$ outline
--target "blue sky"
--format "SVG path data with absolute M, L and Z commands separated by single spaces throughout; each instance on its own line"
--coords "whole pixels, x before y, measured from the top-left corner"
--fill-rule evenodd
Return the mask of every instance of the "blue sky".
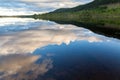
M 42 13 L 52 11 L 59 8 L 63 8 L 72 7 L 82 4 L 88 3 L 89 2 L 93 0 L 1 0 L 0 3 L 0 15 L 23 15 L 27 14 Z

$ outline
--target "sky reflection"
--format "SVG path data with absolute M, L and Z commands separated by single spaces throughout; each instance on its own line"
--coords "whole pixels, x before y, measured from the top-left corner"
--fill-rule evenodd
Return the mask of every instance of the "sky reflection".
M 89 30 L 81 27 L 79 27 L 72 25 L 61 25 L 53 22 L 40 20 L 26 19 L 21 20 L 21 18 L 16 19 L 18 18 L 8 18 L 3 21 L 1 19 L 0 32 L 0 80 L 23 80 L 21 79 L 27 80 L 31 79 L 32 80 L 36 79 L 37 80 L 56 80 L 58 77 L 58 80 L 64 78 L 65 80 L 69 80 L 69 79 L 73 80 L 77 80 L 80 78 L 73 76 L 72 73 L 75 73 L 76 76 L 80 73 L 82 75 L 83 73 L 78 71 L 82 68 L 83 72 L 86 71 L 88 68 L 88 71 L 96 71 L 99 73 L 99 71 L 103 71 L 104 75 L 109 75 L 106 73 L 104 73 L 104 71 L 108 71 L 104 69 L 103 65 L 107 68 L 108 68 L 113 71 L 115 70 L 116 71 L 120 70 L 119 67 L 119 51 L 120 44 L 118 44 L 120 41 L 116 39 L 112 38 L 110 38 L 100 35 L 96 34 Z M 110 72 L 111 74 L 115 73 L 116 75 L 116 72 Z M 83 74 L 86 78 L 86 73 Z M 64 76 L 71 76 L 71 78 L 67 77 Z M 25 27 L 23 28 L 21 30 L 21 27 Z M 93 65 L 93 61 L 94 63 L 96 65 Z M 94 69 L 92 67 L 97 67 Z M 91 67 L 87 67 L 89 66 L 87 65 L 91 66 Z M 7 29 L 7 31 L 4 30 Z M 117 54 L 115 55 L 112 54 Z M 65 68 L 63 67 L 66 66 Z M 58 76 L 63 76 L 61 77 Z
M 32 28 L 37 27 L 37 25 L 39 25 L 41 21 L 39 20 L 35 20 L 31 18 L 0 18 L 0 34 L 11 32 L 19 31 L 31 29 Z M 33 27 L 33 25 L 34 25 L 34 26 Z
M 59 45 L 63 43 L 68 44 L 72 41 L 81 40 L 85 40 L 89 42 L 96 42 L 109 41 L 109 39 L 103 36 L 102 36 L 95 34 L 89 30 L 84 28 L 77 27 L 73 25 L 63 25 L 57 24 L 53 22 L 45 21 L 39 21 L 38 20 L 39 24 L 34 21 L 32 22 L 35 24 L 31 24 L 30 28 L 29 26 L 27 24 L 29 24 L 28 21 L 32 20 L 31 19 L 26 21 L 26 18 L 25 20 L 27 23 L 26 25 L 23 20 L 22 23 L 23 21 L 23 25 L 15 24 L 13 25 L 20 25 L 15 28 L 13 28 L 12 33 L 9 32 L 13 26 L 10 25 L 7 29 L 8 30 L 7 32 L 3 32 L 0 36 L 0 55 L 15 54 L 21 54 L 32 53 L 35 49 L 39 47 L 43 47 L 49 45 L 55 44 Z M 18 27 L 23 27 L 24 24 L 25 29 L 27 26 L 27 29 L 23 30 L 22 30 Z M 3 28 L 7 26 L 8 25 L 4 25 L 4 27 L 1 27 L 1 30 L 5 30 Z M 22 21 L 20 19 L 19 23 Z M 32 29 L 31 27 L 32 25 Z M 8 21 L 9 23 L 9 20 Z
M 109 80 L 120 79 L 120 48 L 120 43 L 114 42 L 106 42 L 98 43 L 100 42 L 94 43 L 90 43 L 87 41 L 76 41 L 72 42 L 68 45 L 64 44 L 64 43 L 60 45 L 49 45 L 42 48 L 39 48 L 34 51 L 34 54 L 41 55 L 47 56 L 46 55 L 46 54 L 53 55 L 51 58 L 53 61 L 53 66 L 54 66 L 47 74 L 43 75 L 40 79 L 38 78 L 35 80 Z
M 0 74 L 1 72 L 0 76 L 0 80 L 20 80 L 24 79 L 26 80 L 33 79 L 31 80 L 35 79 L 39 74 L 39 76 L 45 74 L 48 70 L 52 68 L 52 60 L 48 58 L 45 58 L 42 60 L 41 59 L 42 56 L 38 55 L 28 55 L 30 54 L 22 55 L 15 54 L 13 55 L 9 55 L 0 57 Z M 38 59 L 41 60 L 41 62 L 37 63 L 35 63 Z

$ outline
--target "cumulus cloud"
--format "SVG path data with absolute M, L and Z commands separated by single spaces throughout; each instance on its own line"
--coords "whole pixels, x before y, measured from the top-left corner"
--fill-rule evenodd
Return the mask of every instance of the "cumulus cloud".
M 41 1 L 35 0 L 22 0 L 24 1 L 33 3 L 35 5 L 40 6 L 38 7 L 42 8 L 46 7 L 44 8 L 50 7 L 55 9 L 58 8 L 62 8 L 65 7 L 63 8 L 73 7 L 81 4 L 85 4 L 84 3 L 79 1 L 78 3 L 78 1 L 66 0 L 46 0 L 42 1 L 42 0 Z
M 0 1 L 0 15 L 23 15 L 28 14 L 39 13 L 40 12 L 41 14 L 41 9 L 40 9 L 35 5 L 33 5 L 29 3 L 21 2 L 21 0 L 13 0 L 11 1 L 7 0 L 3 0 L 5 1 Z
M 15 15 L 24 15 L 29 13 L 30 14 L 34 13 L 34 11 L 28 11 L 27 9 L 23 8 L 8 8 L 0 7 L 0 15 L 4 16 Z

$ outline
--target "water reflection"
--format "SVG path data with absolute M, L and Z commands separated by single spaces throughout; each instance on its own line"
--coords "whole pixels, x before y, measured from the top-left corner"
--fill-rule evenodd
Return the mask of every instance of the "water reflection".
M 54 66 L 48 73 L 41 77 L 39 77 L 35 80 L 115 80 L 120 79 L 120 43 L 114 42 L 106 42 L 98 43 L 100 42 L 94 43 L 90 43 L 87 41 L 74 41 L 76 42 L 72 42 L 68 45 L 64 44 L 64 43 L 58 46 L 59 45 L 51 45 L 41 48 L 36 49 L 34 52 L 34 54 L 40 54 L 45 56 L 48 53 L 54 56 L 51 57 L 51 58 L 53 61 L 53 66 Z
M 0 35 L 0 55 L 12 54 L 16 53 L 19 54 L 24 53 L 22 54 L 27 53 L 32 53 L 36 48 L 46 46 L 52 44 L 57 44 L 59 45 L 63 43 L 69 44 L 71 41 L 80 40 L 86 40 L 90 42 L 98 42 L 107 41 L 110 39 L 106 39 L 106 37 L 95 34 L 87 29 L 81 28 L 75 27 L 77 26 L 69 25 L 60 25 L 53 22 L 38 21 L 42 24 L 39 25 L 39 27 L 37 23 L 37 27 L 32 29 L 27 30 L 23 31 L 25 30 L 18 32 L 20 31 L 16 32 L 17 31 L 10 33 L 11 32 L 7 32 L 5 33 Z M 18 30 L 20 29 L 18 28 L 17 28 Z M 35 26 L 34 24 L 33 26 Z
M 35 20 L 31 18 L 9 18 L 5 17 L 7 18 L 0 18 L 0 26 L 5 26 L 3 27 L 10 25 L 23 25 L 31 22 L 35 22 Z
M 12 74 L 16 74 L 21 68 L 21 71 L 23 67 L 28 67 L 36 61 L 39 57 L 38 56 L 26 55 L 10 55 L 6 56 L 2 56 L 0 59 L 0 72 L 4 74 L 1 74 L 1 78 Z
M 110 38 L 100 35 L 96 34 L 89 30 L 84 28 L 73 26 L 75 25 L 62 25 L 54 23 L 54 22 L 39 20 L 24 19 L 22 22 L 20 17 L 17 21 L 15 17 L 15 21 L 14 23 L 14 18 L 11 19 L 5 20 L 7 22 L 1 22 L 0 29 L 0 80 L 91 80 L 110 80 L 119 79 L 120 73 L 120 64 L 119 60 L 120 54 L 119 56 L 120 49 L 119 51 L 120 46 L 119 42 L 120 42 L 118 39 Z
M 112 37 L 120 39 L 120 27 L 119 29 L 120 25 L 119 24 L 117 25 L 118 24 L 114 24 L 110 23 L 112 24 L 105 22 L 101 22 L 97 21 L 99 22 L 97 23 L 92 22 L 94 23 L 89 23 L 85 22 L 87 23 L 82 22 L 84 23 L 77 21 L 66 21 L 62 20 L 64 21 L 58 21 L 60 20 L 57 21 L 55 20 L 56 23 L 61 24 L 71 24 L 75 25 L 79 27 L 81 27 L 81 26 L 90 30 L 98 34 L 100 34 L 110 37 Z M 54 20 L 53 19 L 53 21 L 54 21 Z
M 41 24 L 41 23 L 40 24 L 41 20 L 37 21 L 39 20 L 35 20 L 31 18 L 0 18 L 0 34 L 2 34 L 10 32 L 14 32 L 26 30 L 32 29 L 36 27 L 39 27 L 37 26 Z M 44 22 L 45 21 L 42 22 L 43 24 Z
M 38 55 L 40 56 L 34 55 L 30 55 L 28 54 L 26 55 L 15 54 L 13 55 L 2 56 L 0 59 L 0 80 L 23 80 L 21 79 L 28 80 L 35 80 L 33 79 L 37 78 L 38 74 L 40 76 L 44 74 L 50 69 L 52 68 L 52 60 L 48 58 L 45 58 L 41 60 L 42 56 Z M 42 62 L 36 63 L 36 62 L 39 58 L 39 62 L 40 61 Z

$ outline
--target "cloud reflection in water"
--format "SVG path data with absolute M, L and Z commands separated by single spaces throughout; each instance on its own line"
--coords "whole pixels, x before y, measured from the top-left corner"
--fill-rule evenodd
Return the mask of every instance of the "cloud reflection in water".
M 35 49 L 39 47 L 43 47 L 49 45 L 55 44 L 59 45 L 63 43 L 69 44 L 71 41 L 80 40 L 87 40 L 89 42 L 103 42 L 101 41 L 106 40 L 105 37 L 95 34 L 92 32 L 86 29 L 78 27 L 71 25 L 62 25 L 51 22 L 47 22 L 47 21 L 42 23 L 42 21 L 40 21 L 41 23 L 42 24 L 37 27 L 33 29 L 23 31 L 19 32 L 14 32 L 10 34 L 4 34 L 0 35 L 0 55 L 14 54 L 17 53 L 15 54 L 24 53 L 22 54 L 27 53 L 32 53 Z
M 13 54 L 15 55 L 2 56 L 0 59 L 0 74 L 1 72 L 0 76 L 0 80 L 2 79 L 5 80 L 20 80 L 25 79 L 23 80 L 35 79 L 39 74 L 39 76 L 45 74 L 48 70 L 52 68 L 52 61 L 50 59 L 46 58 L 40 61 L 42 62 L 38 64 L 39 63 L 35 63 L 37 60 L 41 58 L 40 54 L 39 56 L 35 55 L 22 55 L 18 54 L 20 55 Z
M 53 67 L 52 62 L 52 61 L 49 57 L 53 54 L 45 54 L 49 56 L 44 58 L 39 53 L 39 56 L 37 55 L 32 54 L 37 48 L 41 48 L 50 45 L 60 45 L 63 43 L 67 44 L 67 46 L 71 42 L 83 40 L 90 42 L 96 42 L 111 41 L 106 37 L 95 34 L 87 29 L 74 26 L 75 25 L 63 25 L 57 24 L 53 22 L 45 21 L 37 21 L 41 24 L 36 23 L 33 20 L 34 25 L 30 25 L 35 28 L 32 28 L 24 23 L 29 24 L 29 20 L 20 24 L 18 24 L 14 23 L 14 19 L 13 22 L 8 23 L 10 24 L 4 24 L 6 23 L 2 22 L 3 23 L 2 27 L 6 27 L 7 25 L 7 29 L 8 31 L 3 33 L 4 34 L 0 34 L 0 80 L 20 80 L 24 79 L 27 80 L 32 79 L 34 80 L 38 75 L 41 76 L 47 72 Z M 9 34 L 9 29 L 10 31 L 12 26 L 8 26 L 9 25 L 13 24 L 15 25 L 19 25 L 21 26 L 17 27 L 16 26 L 17 31 L 14 31 L 14 28 L 11 34 L 10 32 Z M 19 31 L 20 28 L 19 27 L 24 27 L 21 24 L 24 24 L 24 26 L 26 29 L 26 30 Z M 39 60 L 41 61 L 38 63 L 35 62 Z M 3 28 L 0 27 L 1 31 Z M 18 23 L 20 21 L 16 22 Z M 30 52 L 31 54 L 29 54 Z

